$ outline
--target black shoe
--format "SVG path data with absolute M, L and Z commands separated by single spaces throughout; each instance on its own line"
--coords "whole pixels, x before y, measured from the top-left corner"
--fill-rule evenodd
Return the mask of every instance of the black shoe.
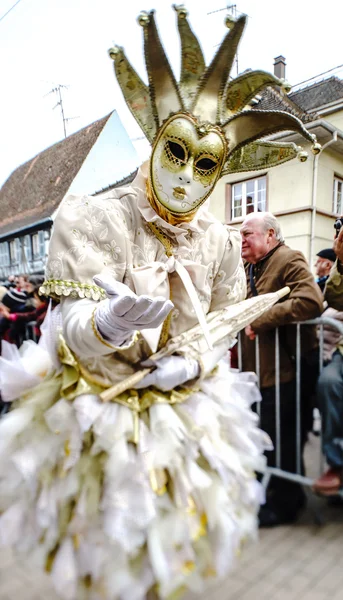
M 343 506 L 343 497 L 339 495 L 335 496 L 332 496 L 327 498 L 327 502 L 329 506 L 337 507 L 342 508 Z
M 259 527 L 262 528 L 272 527 L 294 523 L 298 518 L 299 514 L 299 510 L 292 512 L 288 512 L 286 513 L 273 507 L 266 505 L 261 506 L 258 516 L 259 522 Z

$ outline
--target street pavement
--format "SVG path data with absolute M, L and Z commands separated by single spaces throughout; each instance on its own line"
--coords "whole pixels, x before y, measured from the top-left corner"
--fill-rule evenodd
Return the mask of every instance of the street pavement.
M 201 600 L 272 600 L 343 600 L 343 560 L 342 556 L 343 526 L 343 505 L 329 505 L 326 500 L 316 497 L 310 492 L 308 506 L 298 523 L 293 525 L 261 530 L 258 543 L 247 548 L 237 560 L 237 567 L 228 579 L 211 589 Z M 0 600 L 58 600 L 46 575 L 36 571 L 24 562 L 17 559 L 8 550 L 0 550 Z M 318 438 L 312 437 L 307 448 L 307 470 L 310 476 L 316 476 L 319 468 L 318 453 Z

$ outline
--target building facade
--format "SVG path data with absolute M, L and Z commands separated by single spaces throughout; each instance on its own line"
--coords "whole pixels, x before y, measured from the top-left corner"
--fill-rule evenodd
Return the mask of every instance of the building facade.
M 332 245 L 335 220 L 343 211 L 343 81 L 334 76 L 295 91 L 287 96 L 269 87 L 252 102 L 254 110 L 285 110 L 301 119 L 322 145 L 322 151 L 316 156 L 300 136 L 284 132 L 270 138 L 281 141 L 293 141 L 309 153 L 306 163 L 295 159 L 270 169 L 225 176 L 218 183 L 211 197 L 210 210 L 222 221 L 238 227 L 249 212 L 269 210 L 279 218 L 286 241 L 291 247 L 302 251 L 312 267 L 318 250 Z M 0 190 L 0 281 L 6 280 L 9 275 L 21 273 L 42 273 L 45 266 L 54 215 L 66 193 L 93 194 L 131 182 L 139 162 L 136 152 L 115 111 L 44 151 L 14 171 Z M 281 56 L 275 59 L 275 75 L 285 77 L 285 59 Z
M 23 273 L 29 274 L 44 273 L 54 216 L 64 196 L 68 194 L 97 194 L 104 190 L 130 182 L 139 164 L 139 160 L 134 147 L 115 110 L 114 111 L 108 115 L 47 149 L 14 171 L 0 190 L 0 281 L 4 282 L 8 276 Z
M 294 248 L 302 251 L 312 267 L 317 252 L 322 248 L 332 246 L 334 231 L 333 225 L 335 220 L 343 211 L 343 82 L 335 76 L 291 93 L 288 97 L 282 96 L 273 90 L 267 90 L 258 100 L 253 109 L 260 110 L 267 108 L 286 110 L 297 116 L 303 121 L 310 132 L 315 134 L 322 147 L 320 154 L 313 155 L 310 148 L 300 136 L 285 133 L 274 135 L 271 139 L 288 142 L 293 141 L 309 153 L 306 163 L 295 159 L 270 169 L 226 176 L 220 181 L 211 198 L 211 210 L 220 219 L 229 224 L 239 227 L 246 215 L 254 211 L 269 211 L 279 218 L 287 244 Z

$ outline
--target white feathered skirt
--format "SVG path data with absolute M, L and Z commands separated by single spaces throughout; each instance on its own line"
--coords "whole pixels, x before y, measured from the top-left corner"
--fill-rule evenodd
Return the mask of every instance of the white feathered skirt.
M 199 382 L 198 390 L 189 392 L 185 401 L 174 404 L 158 402 L 138 414 L 119 402 L 102 403 L 96 394 L 84 393 L 62 397 L 63 377 L 57 370 L 45 377 L 41 383 L 22 396 L 15 406 L 0 422 L 0 543 L 22 551 L 50 573 L 57 593 L 65 600 L 84 598 L 95 600 L 143 600 L 151 590 L 160 598 L 174 598 L 177 592 L 190 590 L 200 594 L 211 581 L 225 577 L 233 567 L 245 541 L 256 536 L 257 513 L 263 493 L 254 473 L 262 468 L 265 437 L 259 429 L 257 418 L 249 406 L 260 399 L 254 374 L 231 372 L 224 363 L 216 375 Z M 16 377 L 28 375 L 22 356 L 17 355 Z M 1 376 L 6 380 L 6 365 Z

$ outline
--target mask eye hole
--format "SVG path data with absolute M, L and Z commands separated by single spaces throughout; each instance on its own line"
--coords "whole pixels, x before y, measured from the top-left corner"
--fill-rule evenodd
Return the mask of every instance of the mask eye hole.
M 182 162 L 182 163 L 186 162 L 186 154 L 185 150 L 182 145 L 174 141 L 170 140 L 168 140 L 166 144 L 167 146 L 167 150 L 168 154 L 178 161 Z
M 212 159 L 208 157 L 204 157 L 199 159 L 196 163 L 196 168 L 202 171 L 211 171 L 215 169 L 217 165 L 217 162 Z
M 178 172 L 187 162 L 189 155 L 189 151 L 186 145 L 182 141 L 181 139 L 170 136 L 165 139 L 161 158 L 162 160 L 162 164 L 165 168 L 170 170 L 172 172 Z

